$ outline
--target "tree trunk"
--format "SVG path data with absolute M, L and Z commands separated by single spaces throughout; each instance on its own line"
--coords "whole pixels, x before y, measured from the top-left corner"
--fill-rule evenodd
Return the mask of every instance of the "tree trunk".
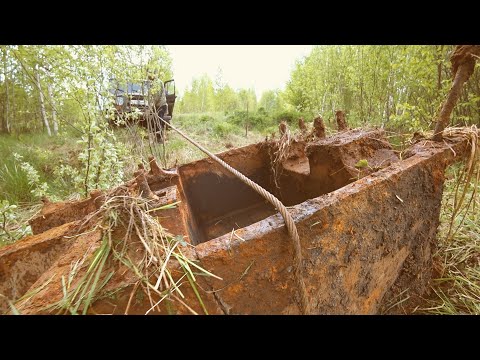
M 365 123 L 364 114 L 363 97 L 363 80 L 361 80 L 360 83 L 360 116 L 362 123 Z
M 9 89 L 9 80 L 7 77 L 7 71 L 6 62 L 4 62 L 4 66 L 5 72 L 4 71 L 5 77 L 6 98 L 5 109 L 5 115 L 3 127 L 3 131 L 7 133 L 10 133 L 10 126 L 9 122 L 10 112 L 9 104 L 10 106 Z
M 44 126 L 47 130 L 48 135 L 51 136 L 51 132 L 46 112 L 45 106 L 43 93 L 41 87 L 40 78 L 38 68 L 36 70 L 36 78 L 37 86 L 39 93 L 40 104 L 42 117 Z
M 385 123 L 389 122 L 390 114 L 390 95 L 388 92 L 387 94 L 386 109 L 385 114 L 386 120 L 385 118 Z
M 474 77 L 472 82 L 472 86 L 473 84 L 475 86 L 474 93 L 477 98 L 478 99 L 480 99 L 480 76 L 478 76 L 478 72 L 477 72 Z M 480 128 L 480 100 L 478 100 L 477 99 L 477 103 L 476 110 L 477 126 L 479 126 Z
M 437 141 L 442 140 L 442 133 L 445 128 L 450 122 L 450 116 L 459 98 L 464 84 L 468 79 L 469 75 L 465 70 L 465 65 L 460 66 L 456 75 L 452 86 L 446 100 L 442 106 L 437 122 L 435 130 L 433 139 Z
M 5 72 L 6 93 L 5 116 L 4 130 L 6 133 L 10 133 L 10 125 L 9 123 L 10 111 L 9 104 L 10 106 L 9 91 L 9 87 L 8 85 L 9 81 L 7 77 Z
M 4 117 L 2 123 L 2 132 L 10 133 L 10 125 L 9 121 L 10 111 L 9 107 L 10 103 L 9 94 L 9 80 L 7 76 L 7 65 L 6 50 L 5 48 L 3 54 L 4 74 L 5 88 L 6 96 L 5 103 L 5 110 Z
M 360 116 L 362 123 L 365 123 L 364 110 L 364 99 L 363 76 L 364 72 L 363 59 L 363 47 L 361 47 L 360 50 L 360 58 L 361 56 L 360 65 L 360 70 L 361 74 L 360 79 Z M 337 121 L 338 123 L 338 119 L 337 117 Z
M 442 88 L 442 57 L 444 45 L 441 45 L 440 49 L 438 50 L 438 54 L 437 77 L 437 89 L 440 91 Z
M 247 100 L 247 106 L 246 110 L 247 108 L 247 113 L 245 125 L 245 131 L 246 129 L 245 137 L 248 137 L 248 128 L 249 124 L 248 113 L 249 108 L 248 105 L 248 98 Z
M 11 112 L 11 119 L 8 119 L 7 126 L 8 124 L 8 131 L 11 132 L 12 132 L 12 124 L 15 124 L 15 118 L 16 110 L 15 105 L 16 107 L 15 100 L 15 89 L 14 72 L 12 72 L 11 75 L 11 85 L 12 83 L 11 92 L 12 92 L 11 97 L 11 107 L 9 106 L 11 109 L 10 114 Z
M 49 100 L 51 105 L 52 111 L 52 119 L 53 131 L 54 135 L 57 135 L 58 133 L 58 129 L 57 114 L 56 107 L 54 101 L 52 88 L 51 84 L 48 84 L 48 90 Z

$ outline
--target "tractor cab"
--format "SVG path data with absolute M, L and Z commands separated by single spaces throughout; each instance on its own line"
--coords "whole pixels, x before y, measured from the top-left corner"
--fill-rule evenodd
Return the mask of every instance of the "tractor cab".
M 125 85 L 114 81 L 110 91 L 114 99 L 114 107 L 116 111 L 116 117 L 124 119 L 128 123 L 134 116 L 125 116 L 135 112 L 140 113 L 138 117 L 141 126 L 145 119 L 145 115 L 147 111 L 153 107 L 155 97 L 162 92 L 152 80 L 146 80 L 141 82 L 129 83 Z M 176 97 L 175 81 L 172 79 L 163 83 L 168 109 L 164 116 L 164 120 L 170 123 L 173 113 Z

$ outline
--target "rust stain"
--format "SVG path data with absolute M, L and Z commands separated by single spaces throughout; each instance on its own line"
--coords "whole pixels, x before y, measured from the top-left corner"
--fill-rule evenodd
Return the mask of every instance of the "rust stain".
M 400 160 L 386 139 L 382 130 L 344 130 L 332 137 L 312 136 L 308 140 L 295 139 L 283 166 L 283 172 L 278 181 L 280 188 L 275 185 L 268 142 L 251 145 L 221 153 L 220 157 L 279 198 L 292 212 L 301 238 L 304 261 L 304 277 L 310 299 L 317 314 L 377 313 L 381 305 L 407 287 L 419 295 L 424 291 L 430 279 L 432 246 L 438 224 L 445 166 L 459 159 L 468 149 L 465 139 L 458 138 L 444 144 L 425 141 L 422 146 L 414 144 Z M 281 216 L 265 200 L 215 163 L 206 158 L 168 171 L 159 168 L 154 159 L 150 159 L 151 172 L 141 169 L 144 179 L 141 185 L 160 201 L 177 206 L 154 214 L 161 225 L 186 243 L 180 246 L 190 258 L 223 280 L 199 276 L 199 290 L 208 312 L 214 314 L 299 314 L 292 263 L 293 249 Z M 43 307 L 52 301 L 60 300 L 63 296 L 60 278 L 68 276 L 72 264 L 87 253 L 91 255 L 100 244 L 101 232 L 90 229 L 85 219 L 99 208 L 108 195 L 109 191 L 92 193 L 89 199 L 54 204 L 46 200 L 42 214 L 31 221 L 35 234 L 0 250 L 0 291 L 13 301 L 52 279 L 42 290 L 27 302 L 20 302 L 17 307 L 27 314 L 44 313 Z M 137 278 L 127 267 L 119 266 L 106 287 L 110 290 L 120 289 L 114 299 L 97 300 L 92 309 L 93 313 L 124 313 Z M 137 294 L 129 309 L 129 314 L 142 314 L 151 308 L 148 299 Z M 150 312 L 154 314 L 187 314 L 189 309 L 175 302 Z M 194 291 L 184 286 L 185 302 L 199 313 L 204 313 Z M 177 280 L 182 274 L 174 263 L 168 265 Z M 131 238 L 131 249 L 139 259 L 143 254 L 133 245 L 138 239 Z M 363 158 L 370 166 L 360 170 L 354 167 Z M 6 303 L 0 302 L 0 311 L 9 311 Z M 128 188 L 135 189 L 135 180 L 124 184 Z M 121 237 L 126 231 L 119 226 L 117 235 Z M 86 223 L 79 236 L 79 223 Z

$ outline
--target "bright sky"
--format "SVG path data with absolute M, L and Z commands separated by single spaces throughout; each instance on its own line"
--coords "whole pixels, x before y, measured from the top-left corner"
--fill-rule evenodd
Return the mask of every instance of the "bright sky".
M 296 59 L 299 59 L 309 54 L 312 49 L 312 45 L 167 45 L 173 60 L 173 71 L 177 92 L 181 96 L 185 88 L 190 86 L 193 78 L 197 78 L 206 73 L 214 81 L 219 68 L 223 71 L 223 80 L 234 89 L 243 88 L 254 88 L 259 99 L 264 90 L 273 89 L 283 89 L 288 80 Z

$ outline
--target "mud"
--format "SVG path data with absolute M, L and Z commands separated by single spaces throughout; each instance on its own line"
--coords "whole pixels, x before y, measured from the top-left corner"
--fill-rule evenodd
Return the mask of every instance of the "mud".
M 399 160 L 390 145 L 383 139 L 383 132 L 379 131 L 364 132 L 360 131 L 351 131 L 334 138 L 320 140 L 314 143 L 306 143 L 302 141 L 295 141 L 291 144 L 288 157 L 282 164 L 281 175 L 277 181 L 280 187 L 275 186 L 268 146 L 264 144 L 255 144 L 221 154 L 221 158 L 280 199 L 287 206 L 292 206 L 340 188 L 380 168 L 385 167 Z M 196 244 L 201 243 L 254 223 L 276 213 L 275 209 L 253 190 L 216 163 L 209 159 L 205 159 L 179 167 L 179 172 L 186 199 L 190 208 L 191 220 L 189 224 L 190 234 Z M 361 159 L 366 159 L 370 165 L 368 169 L 357 170 L 354 165 Z
M 67 202 L 53 203 L 47 202 L 42 209 L 40 215 L 32 219 L 29 223 L 31 226 L 33 234 L 39 234 L 45 231 L 70 222 L 84 218 L 87 215 L 95 211 L 99 206 L 97 199 L 101 196 L 99 192 L 94 192 L 90 198 L 82 201 L 74 202 Z
M 320 116 L 314 119 L 313 131 L 314 135 L 320 139 L 322 139 L 326 137 L 326 133 L 325 132 L 326 130 L 323 119 Z
M 345 113 L 341 110 L 337 110 L 335 113 L 336 120 L 337 124 L 337 127 L 338 131 L 344 131 L 348 130 L 348 125 L 347 125 Z
M 436 143 L 423 140 L 413 145 L 400 160 L 381 130 L 344 130 L 331 137 L 293 141 L 283 162 L 276 186 L 268 141 L 222 152 L 219 157 L 275 195 L 289 208 L 295 220 L 302 244 L 304 263 L 304 275 L 309 298 L 316 314 L 370 314 L 379 312 L 385 303 L 407 288 L 413 294 L 423 294 L 430 278 L 442 195 L 445 167 L 467 151 L 467 143 L 463 138 L 450 139 L 448 143 Z M 190 258 L 199 261 L 204 268 L 222 278 L 198 277 L 200 292 L 207 311 L 212 314 L 299 314 L 298 301 L 292 269 L 292 246 L 281 216 L 269 203 L 214 161 L 208 158 L 180 166 L 177 170 L 164 171 L 151 161 L 148 174 L 144 169 L 144 184 L 162 204 L 178 203 L 176 207 L 155 213 L 159 222 L 173 234 L 182 235 L 187 244 L 181 245 Z M 0 292 L 13 301 L 28 292 L 41 287 L 41 291 L 17 304 L 23 314 L 45 313 L 45 305 L 62 298 L 62 276 L 67 278 L 72 264 L 87 253 L 92 254 L 100 244 L 101 234 L 98 230 L 74 237 L 70 236 L 88 216 L 100 206 L 107 193 L 95 193 L 87 200 L 46 205 L 40 216 L 31 221 L 36 234 L 0 250 Z M 90 313 L 118 313 L 143 314 L 149 310 L 150 304 L 135 286 L 136 278 L 129 268 L 115 268 L 107 287 L 113 296 L 96 301 Z M 188 314 L 188 309 L 177 302 L 168 300 L 151 313 Z M 185 303 L 198 313 L 204 313 L 192 289 L 184 286 Z M 170 266 L 174 276 L 182 276 L 173 262 Z M 125 187 L 135 187 L 136 181 L 130 181 Z M 2 312 L 8 308 L 5 302 L 0 304 Z
M 292 208 L 302 244 L 308 292 L 316 314 L 370 314 L 377 313 L 383 299 L 393 284 L 405 288 L 424 290 L 429 277 L 432 247 L 438 222 L 438 215 L 441 199 L 441 186 L 434 186 L 443 180 L 437 177 L 442 171 L 433 173 L 429 171 L 437 166 L 436 159 L 427 165 L 418 157 L 398 166 L 364 178 L 337 191 L 305 202 Z M 223 278 L 223 282 L 210 280 L 213 289 L 222 288 L 221 284 L 232 284 L 216 294 L 231 314 L 299 314 L 297 304 L 291 264 L 291 246 L 280 216 L 276 215 L 236 232 L 244 240 L 232 239 L 227 235 L 196 247 L 203 266 Z M 238 281 L 238 274 L 243 272 L 252 264 L 247 275 Z
M 47 231 L 40 234 L 27 237 L 9 246 L 4 247 L 0 249 L 0 293 L 9 299 L 16 300 L 26 293 L 27 291 L 42 274 L 49 269 L 58 257 L 70 246 L 74 235 L 77 231 L 80 222 L 70 222 Z M 0 312 L 8 310 L 8 302 L 2 297 L 0 297 Z

